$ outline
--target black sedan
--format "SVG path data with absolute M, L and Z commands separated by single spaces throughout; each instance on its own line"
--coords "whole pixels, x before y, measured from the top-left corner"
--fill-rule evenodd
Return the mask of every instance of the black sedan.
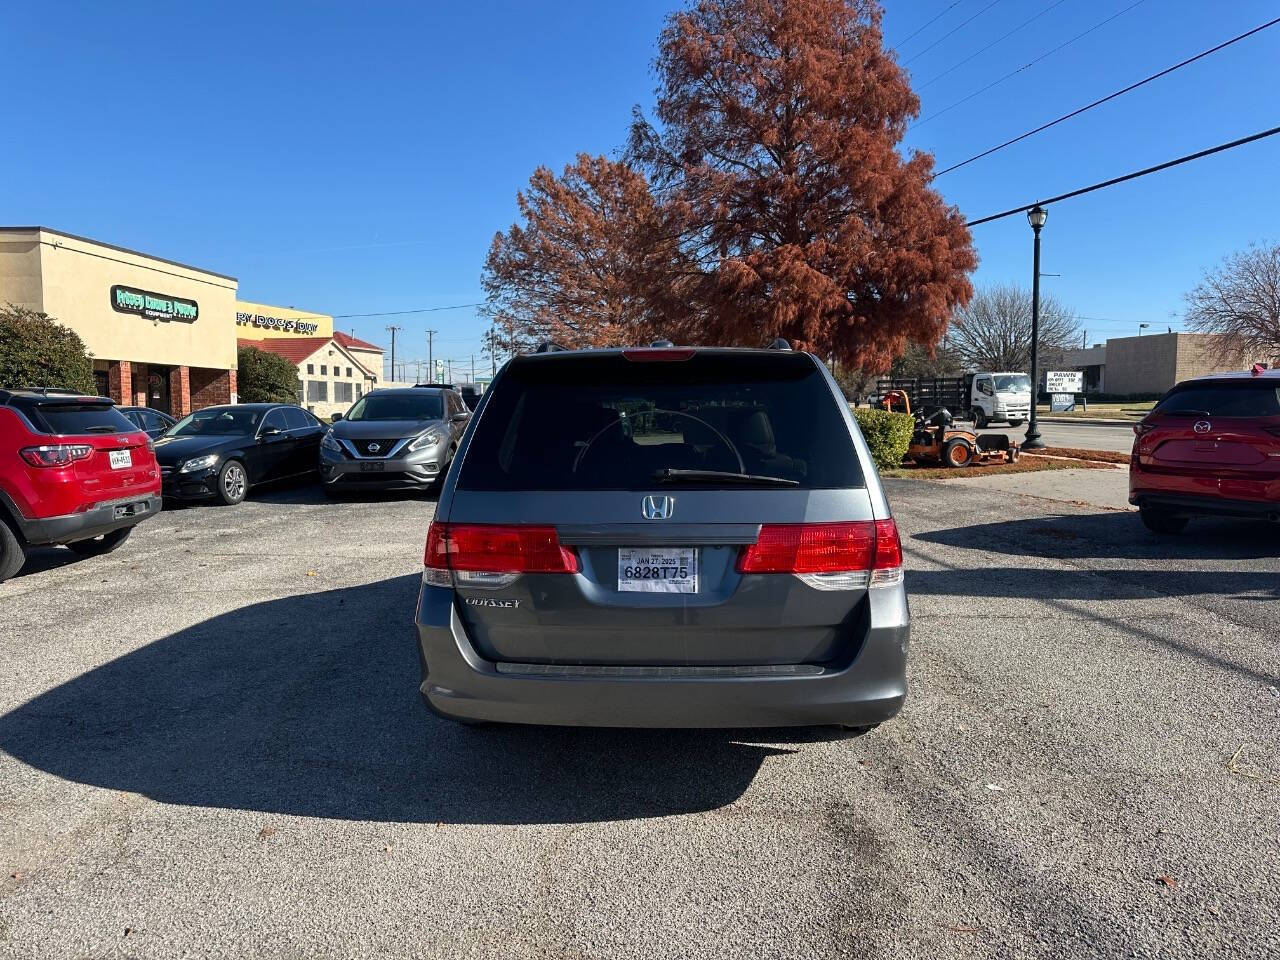
M 320 442 L 326 428 L 312 415 L 298 406 L 278 404 L 238 404 L 203 408 L 182 419 L 155 443 L 155 453 L 161 469 L 164 498 L 195 500 L 213 498 L 226 505 L 242 502 L 251 487 L 309 474 L 316 470 Z

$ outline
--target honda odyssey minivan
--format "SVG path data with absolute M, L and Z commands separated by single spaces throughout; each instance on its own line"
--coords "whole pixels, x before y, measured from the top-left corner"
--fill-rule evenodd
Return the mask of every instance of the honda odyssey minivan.
M 837 386 L 816 357 L 786 349 L 656 347 L 581 351 L 550 350 L 510 360 L 486 391 L 450 468 L 428 533 L 417 619 L 424 703 L 434 712 L 456 720 L 593 726 L 730 727 L 831 724 L 867 728 L 896 714 L 904 701 L 909 619 L 898 532 L 866 445 Z

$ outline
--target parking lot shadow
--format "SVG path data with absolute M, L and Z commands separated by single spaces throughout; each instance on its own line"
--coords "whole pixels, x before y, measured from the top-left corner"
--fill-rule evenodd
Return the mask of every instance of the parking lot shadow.
M 231 611 L 170 635 L 53 688 L 0 717 L 0 748 L 33 767 L 73 781 L 140 794 L 168 803 L 342 819 L 506 824 L 580 822 L 661 816 L 718 808 L 741 796 L 766 756 L 784 751 L 739 742 L 731 732 L 595 730 L 519 727 L 464 728 L 428 715 L 417 698 L 418 666 L 411 625 L 419 578 L 406 576 L 356 587 L 271 600 Z
M 1135 511 L 1109 511 L 1090 514 L 1064 514 L 961 526 L 915 534 L 913 540 L 1012 556 L 1035 557 L 1137 559 L 1213 559 L 1238 560 L 1280 557 L 1280 526 L 1261 521 L 1206 518 L 1193 520 L 1182 535 L 1157 536 L 1146 529 Z

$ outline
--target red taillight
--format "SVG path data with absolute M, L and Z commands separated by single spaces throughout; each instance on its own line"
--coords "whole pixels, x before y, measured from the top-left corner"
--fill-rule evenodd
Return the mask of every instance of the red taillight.
M 35 467 L 62 467 L 70 465 L 72 462 L 88 458 L 93 452 L 93 447 L 88 444 L 58 444 L 29 447 L 21 449 L 20 454 L 27 463 Z
M 575 573 L 579 571 L 578 558 L 572 550 L 561 545 L 554 527 L 526 525 L 449 524 L 433 522 L 429 530 L 423 564 L 430 568 L 493 573 Z
M 743 549 L 736 568 L 743 573 L 828 573 L 899 568 L 902 562 L 901 546 L 895 522 L 889 520 L 783 525 L 763 524 L 757 542 Z
M 623 358 L 629 361 L 642 362 L 677 361 L 683 361 L 691 359 L 695 353 L 695 348 L 678 348 L 661 347 L 657 348 L 623 349 L 622 354 Z
M 1133 431 L 1136 437 L 1141 437 L 1155 429 L 1155 425 L 1142 421 L 1133 425 Z

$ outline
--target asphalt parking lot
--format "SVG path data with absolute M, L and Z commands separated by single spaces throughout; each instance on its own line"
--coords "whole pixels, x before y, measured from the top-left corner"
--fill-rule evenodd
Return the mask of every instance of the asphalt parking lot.
M 73 562 L 67 550 L 48 550 L 0 590 L 0 949 L 2 957 L 1159 957 L 1274 957 L 1280 932 L 1280 616 L 1280 531 L 1225 522 L 1195 524 L 1184 538 L 1157 542 L 1133 514 L 919 481 L 886 483 L 904 534 L 914 619 L 910 698 L 900 718 L 856 740 L 825 731 L 658 732 L 457 727 L 428 716 L 419 704 L 411 624 L 430 500 L 327 503 L 314 486 L 271 493 L 238 507 L 173 510 L 145 523 L 116 555 Z

